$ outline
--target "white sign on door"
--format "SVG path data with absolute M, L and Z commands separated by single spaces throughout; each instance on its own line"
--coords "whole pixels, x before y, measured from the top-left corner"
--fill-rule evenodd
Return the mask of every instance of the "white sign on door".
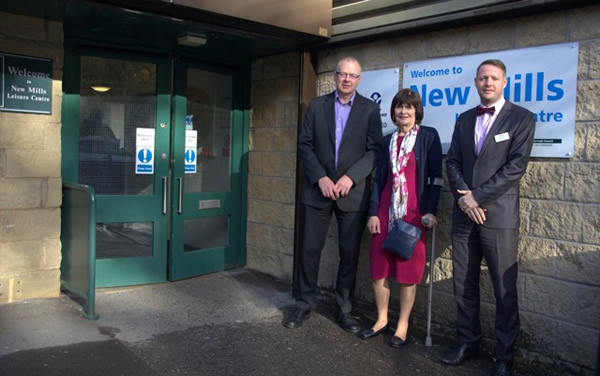
M 185 163 L 185 173 L 196 173 L 197 149 L 197 130 L 186 130 L 185 151 L 184 157 Z
M 152 128 L 136 128 L 136 174 L 154 174 L 154 154 L 155 134 L 155 130 Z

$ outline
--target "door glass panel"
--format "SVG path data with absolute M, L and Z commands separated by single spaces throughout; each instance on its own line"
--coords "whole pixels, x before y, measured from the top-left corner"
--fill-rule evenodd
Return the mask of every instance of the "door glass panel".
M 197 164 L 196 173 L 189 173 L 185 174 L 184 192 L 194 192 L 218 192 L 229 191 L 230 185 L 230 141 L 232 118 L 232 76 L 204 71 L 197 69 L 188 69 L 187 80 L 187 119 L 186 130 L 197 130 Z
M 229 220 L 229 216 L 221 216 L 217 217 L 213 217 L 186 219 L 184 222 L 184 250 L 185 252 L 208 248 L 220 247 L 224 247 L 228 246 Z
M 96 226 L 96 251 L 97 259 L 114 258 L 120 258 L 152 256 L 153 226 L 152 222 L 128 222 L 124 223 L 98 223 Z
M 153 175 L 145 174 L 136 174 L 136 128 L 154 128 L 156 123 L 156 65 L 152 64 L 98 57 L 82 56 L 81 61 L 80 94 L 79 179 L 79 183 L 91 185 L 97 194 L 124 195 L 151 195 L 153 191 Z

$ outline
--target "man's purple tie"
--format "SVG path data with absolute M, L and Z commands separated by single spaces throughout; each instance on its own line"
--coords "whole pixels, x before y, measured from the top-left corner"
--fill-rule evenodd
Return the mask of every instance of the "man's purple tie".
M 495 111 L 495 107 L 494 106 L 490 107 L 486 107 L 478 106 L 476 108 L 476 112 L 477 116 L 480 116 L 486 114 L 484 113 L 488 113 L 491 115 L 489 116 L 494 115 Z

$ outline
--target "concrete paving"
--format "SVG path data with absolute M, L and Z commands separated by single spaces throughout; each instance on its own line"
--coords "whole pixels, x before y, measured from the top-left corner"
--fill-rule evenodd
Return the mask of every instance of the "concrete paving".
M 281 320 L 295 309 L 290 286 L 260 273 L 240 269 L 176 282 L 125 288 L 97 289 L 96 310 L 100 318 L 95 321 L 86 320 L 80 305 L 66 295 L 53 299 L 40 299 L 0 306 L 0 374 L 6 376 L 55 376 L 84 375 L 89 376 L 220 375 L 466 375 L 489 375 L 493 369 L 493 361 L 485 356 L 458 367 L 443 366 L 439 361 L 440 357 L 452 349 L 434 336 L 431 348 L 424 345 L 425 333 L 410 330 L 408 344 L 399 350 L 390 347 L 391 332 L 367 341 L 344 331 L 336 325 L 333 301 L 325 296 L 302 327 L 292 330 L 281 326 Z M 367 317 L 373 312 L 354 312 L 360 319 L 365 328 L 372 323 Z

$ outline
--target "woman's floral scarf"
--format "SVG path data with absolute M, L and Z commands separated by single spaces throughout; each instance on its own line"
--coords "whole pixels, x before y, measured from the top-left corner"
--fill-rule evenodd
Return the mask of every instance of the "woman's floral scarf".
M 392 195 L 392 205 L 390 205 L 389 222 L 389 229 L 392 229 L 394 219 L 401 219 L 406 215 L 408 195 L 407 183 L 404 172 L 414 146 L 418 130 L 420 125 L 416 124 L 404 137 L 400 145 L 400 149 L 398 152 L 398 144 L 399 130 L 395 131 L 392 136 L 389 149 L 393 180 Z

